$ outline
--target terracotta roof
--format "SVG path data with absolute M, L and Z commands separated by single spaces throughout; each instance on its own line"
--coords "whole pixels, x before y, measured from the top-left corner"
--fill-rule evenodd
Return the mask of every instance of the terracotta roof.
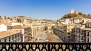
M 27 28 L 27 26 L 22 26 L 22 28 Z
M 13 30 L 10 30 L 6 31 L 0 32 L 0 38 L 2 38 L 13 35 L 17 33 L 19 33 L 19 31 Z
M 87 30 L 91 31 L 91 28 L 84 28 L 81 30 Z
M 13 29 L 22 29 L 27 28 L 27 26 L 17 25 L 16 25 L 11 28 Z

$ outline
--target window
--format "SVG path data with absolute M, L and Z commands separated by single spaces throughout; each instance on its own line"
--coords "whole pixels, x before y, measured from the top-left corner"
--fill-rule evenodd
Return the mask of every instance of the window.
M 87 36 L 89 36 L 89 32 L 88 31 Z
M 89 38 L 88 37 L 87 42 L 89 42 Z
M 88 24 L 84 25 L 87 27 L 88 27 Z
M 65 29 L 64 31 L 66 31 Z
M 70 35 L 70 33 L 67 34 Z
M 70 38 L 70 36 L 67 37 Z
M 82 41 L 84 37 L 82 35 L 81 39 Z
M 9 38 L 9 43 L 10 41 L 10 36 Z
M 18 37 L 19 39 L 19 35 L 18 33 Z
M 84 34 L 84 30 L 81 34 L 82 36 Z
M 89 23 L 87 23 L 87 27 L 89 27 Z
M 91 23 L 89 23 L 89 27 L 91 27 Z
M 5 41 L 6 43 L 6 39 L 5 37 Z
M 80 28 L 79 31 L 80 33 Z
M 22 31 L 21 29 L 20 31 Z
M 15 35 L 15 38 L 17 38 L 17 35 Z
M 14 40 L 14 36 L 12 36 L 12 40 Z

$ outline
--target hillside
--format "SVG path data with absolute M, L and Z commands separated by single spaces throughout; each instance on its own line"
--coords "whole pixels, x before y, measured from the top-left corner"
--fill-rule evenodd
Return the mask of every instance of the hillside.
M 79 19 L 86 18 L 90 18 L 91 20 L 91 14 L 84 14 L 81 12 L 77 13 L 70 13 L 66 14 L 61 18 L 60 19 L 60 20 L 69 19 Z

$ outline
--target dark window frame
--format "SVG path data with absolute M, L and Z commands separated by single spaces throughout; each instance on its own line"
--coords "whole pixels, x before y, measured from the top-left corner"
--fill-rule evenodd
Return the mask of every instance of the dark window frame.
M 67 37 L 70 38 L 70 36 Z

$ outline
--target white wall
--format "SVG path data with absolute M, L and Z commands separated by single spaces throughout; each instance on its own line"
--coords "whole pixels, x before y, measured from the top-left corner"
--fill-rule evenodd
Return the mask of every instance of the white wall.
M 79 23 L 80 22 L 78 18 L 77 20 L 74 20 L 74 23 Z
M 67 19 L 63 22 L 66 24 L 70 23 L 69 22 L 69 19 Z
M 17 25 L 24 25 L 21 23 L 12 23 L 12 26 Z
M 0 27 L 0 32 L 5 31 L 7 31 L 7 26 L 3 24 L 1 24 Z

